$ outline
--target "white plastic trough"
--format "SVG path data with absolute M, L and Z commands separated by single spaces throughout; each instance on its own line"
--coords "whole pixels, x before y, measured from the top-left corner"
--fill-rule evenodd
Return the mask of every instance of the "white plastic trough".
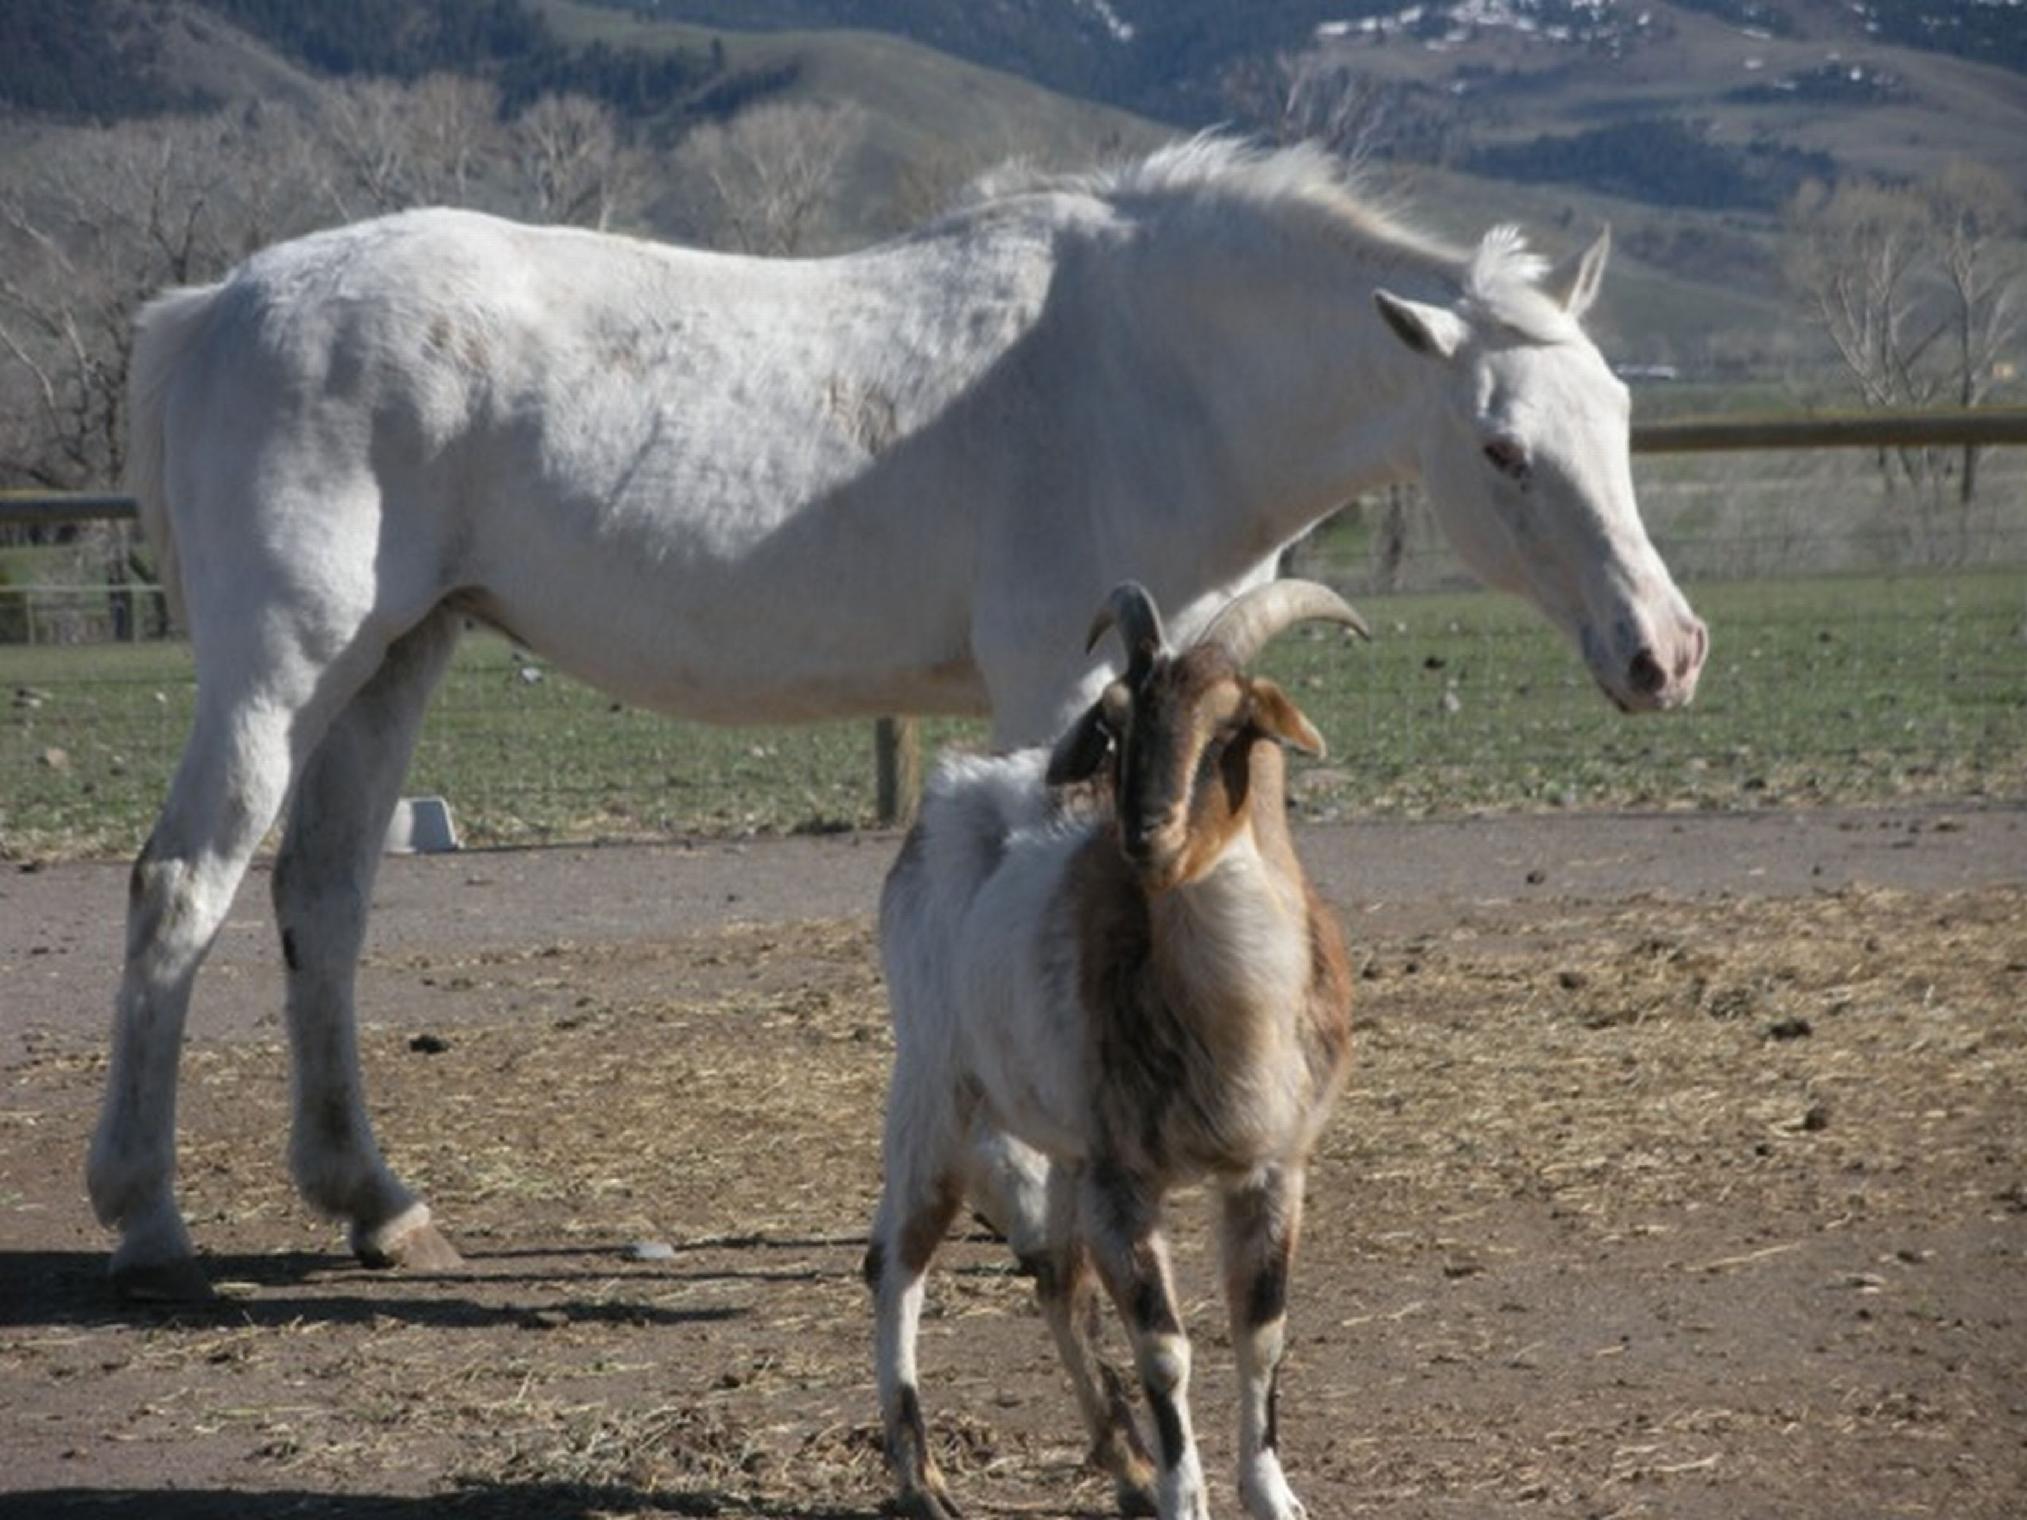
M 458 850 L 459 844 L 448 803 L 441 796 L 402 798 L 397 804 L 389 824 L 385 842 L 385 852 L 396 854 L 448 852 Z

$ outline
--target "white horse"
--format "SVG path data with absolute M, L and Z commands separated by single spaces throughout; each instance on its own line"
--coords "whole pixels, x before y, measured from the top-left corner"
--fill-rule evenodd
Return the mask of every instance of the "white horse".
M 1363 206 L 1321 154 L 1198 138 L 1111 173 L 1002 182 L 909 237 L 847 257 L 793 262 L 735 257 L 436 209 L 314 235 L 255 255 L 216 286 L 166 294 L 143 312 L 134 360 L 132 490 L 195 649 L 199 691 L 193 729 L 163 812 L 135 867 L 108 1086 L 87 1172 L 96 1213 L 120 1232 L 111 1273 L 133 1295 L 205 1293 L 172 1189 L 176 1071 L 191 984 L 259 840 L 290 802 L 273 878 L 294 1062 L 292 1170 L 309 1202 L 348 1223 L 361 1259 L 432 1268 L 458 1261 L 427 1208 L 383 1163 L 363 1103 L 354 1032 L 354 979 L 381 842 L 429 695 L 468 618 L 494 625 L 577 675 L 640 704 L 700 719 L 747 722 L 898 712 L 990 712 L 997 745 L 1044 742 L 1097 695 L 1109 672 L 1073 635 L 1110 586 L 1130 577 L 1148 586 L 1185 642 L 1233 592 L 1271 577 L 1279 549 L 1361 489 L 1418 477 L 1458 553 L 1487 583 L 1520 591 L 1575 641 L 1604 692 L 1626 710 L 1674 707 L 1692 696 L 1707 639 L 1642 530 L 1628 464 L 1628 396 L 1579 327 L 1605 266 L 1606 240 L 1552 271 L 1504 227 L 1463 253 Z

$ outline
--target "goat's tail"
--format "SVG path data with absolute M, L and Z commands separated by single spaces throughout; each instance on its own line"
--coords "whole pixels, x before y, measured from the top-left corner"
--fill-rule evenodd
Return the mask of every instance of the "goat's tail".
M 1048 823 L 1055 805 L 1042 780 L 1048 752 L 1036 748 L 1003 756 L 948 755 L 932 772 L 925 786 L 916 822 L 883 887 L 880 920 L 881 950 L 898 1037 L 922 1008 L 924 1017 L 946 1018 L 956 994 L 952 981 L 957 949 L 964 939 L 964 920 L 981 888 L 1000 866 L 1013 835 Z
M 166 418 L 169 388 L 183 359 L 203 326 L 217 286 L 170 289 L 149 302 L 136 317 L 128 391 L 127 489 L 137 502 L 140 525 L 154 555 L 156 572 L 172 618 L 184 622 L 183 593 L 172 528 L 166 480 Z

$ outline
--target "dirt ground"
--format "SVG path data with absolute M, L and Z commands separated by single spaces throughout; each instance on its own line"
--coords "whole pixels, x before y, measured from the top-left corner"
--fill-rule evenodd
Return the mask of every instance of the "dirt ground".
M 1361 967 L 1358 1068 L 1313 1166 L 1280 1420 L 1289 1477 L 1314 1516 L 2002 1517 L 2027 1508 L 2027 809 L 1486 820 L 1308 829 L 1301 838 L 1317 878 L 1343 910 Z M 221 1300 L 178 1310 L 120 1306 L 102 1285 L 106 1240 L 81 1196 L 125 896 L 124 865 L 57 865 L 0 876 L 0 1516 L 202 1517 L 876 1516 L 883 1498 L 859 1257 L 874 1194 L 887 1036 L 867 917 L 895 840 L 877 836 L 390 860 L 361 985 L 364 1058 L 384 1146 L 468 1255 L 468 1272 L 433 1277 L 360 1271 L 287 1186 L 278 960 L 256 872 L 199 986 L 181 1107 L 181 1195 Z M 925 1410 L 969 1515 L 1105 1515 L 1042 1324 L 1003 1250 L 974 1230 L 939 1256 L 922 1343 Z M 1198 1193 L 1175 1200 L 1179 1278 L 1198 1349 L 1194 1401 L 1217 1513 L 1233 1515 L 1231 1375 Z M 667 1260 L 629 1260 L 637 1241 L 666 1242 Z

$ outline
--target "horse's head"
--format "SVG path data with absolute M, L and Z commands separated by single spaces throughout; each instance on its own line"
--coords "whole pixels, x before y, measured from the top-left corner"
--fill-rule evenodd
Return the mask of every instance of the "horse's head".
M 1552 272 L 1526 251 L 1512 228 L 1489 232 L 1467 268 L 1463 295 L 1451 306 L 1428 305 L 1377 292 L 1378 310 L 1390 328 L 1427 366 L 1429 402 L 1416 446 L 1423 483 L 1446 534 L 1468 567 L 1486 583 L 1525 595 L 1573 639 L 1605 694 L 1626 711 L 1667 709 L 1691 700 L 1708 646 L 1707 629 L 1691 610 L 1654 548 L 1639 517 L 1629 464 L 1629 396 L 1578 323 L 1596 294 L 1609 249 L 1608 235 Z

